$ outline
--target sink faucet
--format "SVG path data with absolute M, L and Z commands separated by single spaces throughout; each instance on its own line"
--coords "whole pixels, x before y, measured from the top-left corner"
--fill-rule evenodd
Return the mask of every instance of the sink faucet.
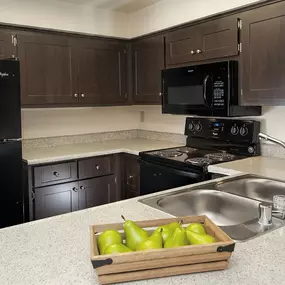
M 277 195 L 273 196 L 273 205 L 275 209 L 274 210 L 271 203 L 260 203 L 259 206 L 259 223 L 265 226 L 270 226 L 272 223 L 272 216 L 283 220 L 285 219 L 285 196 L 281 195 Z
M 263 133 L 259 133 L 258 136 L 261 139 L 267 140 L 279 145 L 285 148 L 285 142 L 282 141 L 278 139 L 272 137 L 268 135 Z

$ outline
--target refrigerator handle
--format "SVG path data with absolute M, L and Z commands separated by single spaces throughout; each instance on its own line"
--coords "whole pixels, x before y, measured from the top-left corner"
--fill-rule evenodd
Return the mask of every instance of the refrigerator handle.
M 3 139 L 4 144 L 6 142 L 19 142 L 23 140 L 20 138 L 13 138 L 11 139 Z

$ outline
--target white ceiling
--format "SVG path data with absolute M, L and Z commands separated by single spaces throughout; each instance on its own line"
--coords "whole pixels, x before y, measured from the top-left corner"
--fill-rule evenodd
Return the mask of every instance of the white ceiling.
M 94 7 L 104 9 L 117 11 L 127 13 L 131 13 L 138 10 L 153 4 L 160 1 L 161 0 L 61 0 L 59 1 L 67 2 L 75 4 L 84 5 L 91 5 Z

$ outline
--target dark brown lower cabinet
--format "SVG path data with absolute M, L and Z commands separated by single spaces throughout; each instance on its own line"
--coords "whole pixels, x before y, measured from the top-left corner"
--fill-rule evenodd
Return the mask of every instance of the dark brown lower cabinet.
M 138 162 L 138 156 L 134 155 L 126 154 L 124 154 L 122 160 L 122 185 L 123 199 L 127 199 L 139 196 L 140 194 L 140 168 Z
M 36 188 L 34 192 L 35 194 L 34 206 L 35 212 L 35 219 L 39 219 L 67 213 L 78 210 L 78 182 L 72 182 L 74 183 L 69 183 L 57 185 L 50 186 L 48 187 Z
M 81 181 L 79 183 L 79 197 L 78 195 L 79 203 L 79 209 L 83 209 L 101 205 L 116 201 L 115 176 L 111 175 L 112 176 L 108 176 Z

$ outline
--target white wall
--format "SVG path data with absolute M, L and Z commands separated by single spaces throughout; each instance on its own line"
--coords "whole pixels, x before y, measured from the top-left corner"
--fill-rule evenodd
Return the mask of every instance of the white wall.
M 129 15 L 130 37 L 134 37 L 184 23 L 186 22 L 204 17 L 241 6 L 255 2 L 261 2 L 256 0 L 182 0 L 161 0 L 161 1 L 145 8 L 137 11 Z
M 128 20 L 126 14 L 102 9 L 95 9 L 94 7 L 86 5 L 79 5 L 81 0 L 77 0 L 79 4 L 75 4 L 54 0 L 0 0 L 0 22 L 3 23 L 16 24 L 28 26 L 47 28 L 59 30 L 70 31 L 118 37 L 129 37 L 128 24 Z
M 46 109 L 22 109 L 22 130 L 24 139 L 59 136 L 70 135 L 75 135 L 102 132 L 137 129 L 139 124 L 139 113 L 137 109 L 130 106 L 131 107 L 107 107 L 85 108 L 68 108 Z

